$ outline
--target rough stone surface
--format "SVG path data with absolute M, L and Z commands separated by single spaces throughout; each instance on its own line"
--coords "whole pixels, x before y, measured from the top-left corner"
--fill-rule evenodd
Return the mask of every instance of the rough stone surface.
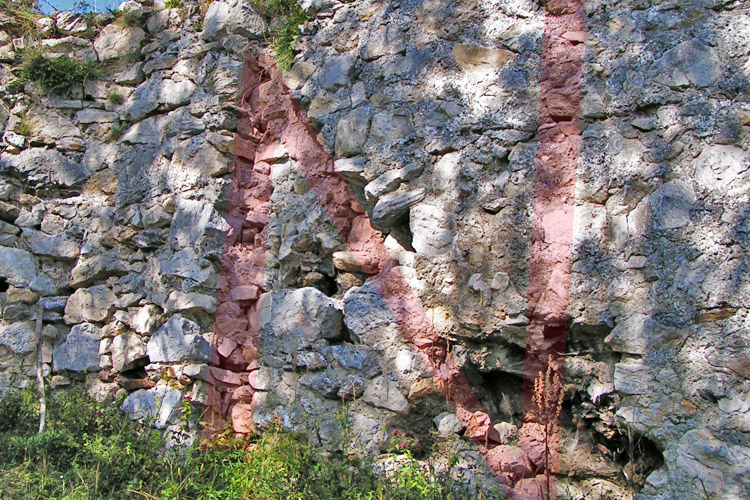
M 179 315 L 175 314 L 148 339 L 147 350 L 148 356 L 151 362 L 178 362 L 188 360 L 196 360 L 209 361 L 211 350 L 210 344 L 200 335 L 200 327 L 195 323 Z
M 164 384 L 156 388 L 137 390 L 126 397 L 121 406 L 121 410 L 129 414 L 132 419 L 162 429 L 169 424 L 176 423 L 182 413 L 182 393 L 178 390 L 169 387 Z
M 52 353 L 53 368 L 55 371 L 68 370 L 76 372 L 90 371 L 97 371 L 99 367 L 99 328 L 92 324 L 88 323 L 82 323 L 73 327 L 63 343 L 54 349 Z
M 33 322 L 20 322 L 0 328 L 0 344 L 15 354 L 24 354 L 30 352 L 35 349 L 34 338 L 34 330 L 35 326 Z

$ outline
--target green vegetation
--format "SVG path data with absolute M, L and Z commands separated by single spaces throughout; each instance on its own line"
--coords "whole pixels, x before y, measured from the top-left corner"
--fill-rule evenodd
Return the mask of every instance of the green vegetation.
M 122 11 L 120 10 L 111 11 L 116 17 L 115 23 L 120 26 L 125 27 L 143 27 L 145 23 L 144 17 L 143 13 L 135 10 Z
M 14 131 L 19 134 L 28 137 L 31 133 L 31 126 L 29 122 L 26 118 L 22 118 L 20 122 L 15 126 Z
M 166 9 L 177 8 L 182 8 L 184 5 L 182 0 L 166 0 L 165 3 L 165 7 Z
M 112 91 L 107 94 L 107 97 L 108 101 L 114 105 L 119 105 L 123 103 L 125 98 L 124 97 L 124 96 L 121 92 L 117 91 Z
M 129 126 L 123 123 L 118 125 L 113 125 L 107 134 L 105 138 L 105 142 L 110 143 L 114 142 L 120 139 Z
M 96 63 L 81 61 L 65 55 L 58 57 L 50 57 L 38 52 L 31 52 L 25 59 L 22 66 L 22 76 L 24 80 L 37 83 L 43 92 L 47 94 L 58 93 L 66 93 L 73 85 L 85 83 L 88 79 L 94 79 L 103 77 L 101 67 Z
M 138 426 L 117 410 L 117 404 L 97 404 L 79 390 L 56 391 L 50 395 L 47 431 L 36 435 L 37 396 L 31 391 L 10 393 L 0 400 L 0 498 L 13 500 L 51 498 L 76 500 L 142 498 L 170 500 L 174 499 L 325 500 L 460 500 L 477 498 L 477 493 L 444 477 L 437 477 L 426 470 L 401 444 L 405 439 L 402 434 L 395 434 L 392 449 L 392 465 L 386 479 L 380 476 L 368 458 L 337 456 L 325 458 L 302 437 L 277 428 L 260 436 L 236 437 L 230 430 L 219 436 L 208 450 L 164 451 L 164 443 L 158 432 Z M 498 495 L 481 498 L 502 498 Z
M 18 34 L 27 40 L 37 39 L 39 30 L 37 23 L 37 18 L 41 15 L 37 8 L 36 0 L 0 0 L 0 11 L 6 16 L 12 19 L 11 30 L 14 34 Z
M 268 20 L 271 27 L 270 43 L 276 55 L 276 62 L 281 71 L 288 71 L 294 58 L 294 44 L 299 40 L 300 34 L 297 26 L 308 21 L 308 17 L 295 0 L 250 0 L 253 7 Z

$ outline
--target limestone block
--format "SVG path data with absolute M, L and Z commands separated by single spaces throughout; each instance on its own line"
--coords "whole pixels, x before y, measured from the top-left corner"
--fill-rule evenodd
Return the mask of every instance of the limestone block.
M 211 354 L 211 346 L 200 334 L 200 327 L 195 323 L 176 313 L 160 328 L 154 334 L 147 343 L 147 353 L 151 362 L 178 362 L 186 360 L 192 360 L 209 361 Z
M 452 434 L 459 434 L 464 428 L 464 427 L 453 413 L 447 412 L 443 412 L 432 419 L 441 437 L 446 437 Z
M 282 342 L 299 342 L 303 345 L 310 344 L 320 339 L 337 340 L 343 333 L 342 313 L 336 302 L 315 288 L 306 287 L 275 294 L 268 300 L 263 303 L 263 308 L 269 308 L 270 314 L 265 316 L 262 320 L 262 329 L 272 334 Z M 269 334 L 268 341 L 272 340 Z M 300 337 L 295 339 L 292 335 Z
M 6 153 L 0 155 L 0 172 L 10 169 L 15 170 L 25 177 L 30 184 L 39 187 L 71 187 L 82 184 L 88 177 L 89 173 L 80 165 L 66 158 L 59 151 L 41 148 L 29 148 L 16 155 L 10 155 Z
M 335 147 L 336 156 L 343 157 L 350 157 L 355 156 L 361 153 L 367 140 L 370 124 L 370 110 L 366 107 L 359 107 L 351 112 L 337 123 Z
M 177 422 L 181 415 L 181 411 L 183 395 L 180 391 L 169 387 L 164 384 L 155 388 L 138 390 L 130 394 L 123 402 L 121 410 L 129 414 L 131 419 L 150 425 L 158 429 L 163 429 L 168 425 Z
M 680 180 L 674 180 L 663 184 L 642 200 L 634 210 L 627 216 L 629 233 L 633 236 L 643 236 L 653 229 L 673 229 L 682 227 L 690 223 L 691 213 L 697 199 L 696 195 L 690 184 Z
M 79 372 L 86 371 L 95 371 L 99 369 L 99 328 L 92 324 L 88 323 L 83 323 L 74 326 L 66 338 L 65 342 L 54 349 L 52 354 L 53 358 L 53 371 L 67 370 Z
M 405 414 L 409 413 L 410 409 L 409 403 L 399 390 L 394 382 L 383 375 L 371 381 L 367 387 L 362 398 L 363 401 L 377 407 L 387 409 L 398 413 Z
M 78 257 L 80 253 L 79 245 L 65 234 L 58 234 L 53 236 L 45 234 L 42 232 L 26 228 L 23 228 L 23 235 L 29 244 L 33 253 L 39 255 L 54 257 L 61 259 L 74 259 Z
M 116 301 L 116 295 L 107 287 L 103 285 L 99 285 L 89 288 L 81 288 L 75 291 L 69 298 L 65 307 L 65 314 L 64 319 L 67 324 L 72 324 L 86 322 L 102 322 L 106 320 L 114 310 L 114 305 Z
M 125 371 L 148 363 L 146 348 L 146 343 L 139 335 L 126 333 L 117 336 L 112 339 L 111 351 L 113 368 L 117 372 Z
M 0 345 L 5 347 L 15 354 L 25 354 L 34 350 L 34 329 L 35 325 L 34 322 L 28 321 L 13 324 L 0 328 Z
M 173 291 L 169 296 L 166 305 L 167 312 L 184 311 L 188 310 L 199 309 L 211 313 L 216 311 L 216 298 L 211 296 L 194 292 L 187 293 L 178 291 Z
M 443 205 L 420 203 L 411 208 L 409 215 L 409 224 L 413 236 L 412 245 L 417 254 L 430 257 L 448 254 L 453 248 L 456 235 L 456 229 L 452 212 Z
M 401 193 L 390 193 L 380 198 L 373 209 L 372 216 L 372 222 L 375 227 L 390 228 L 402 219 L 407 213 L 411 207 L 424 199 L 427 191 L 423 188 L 418 188 L 413 190 Z
M 452 51 L 455 60 L 460 69 L 464 71 L 492 71 L 501 67 L 516 54 L 506 49 L 491 49 L 472 44 L 456 44 Z
M 86 32 L 88 28 L 88 23 L 86 17 L 73 11 L 63 11 L 57 13 L 55 21 L 56 26 L 59 31 L 64 34 L 78 34 Z
M 628 394 L 645 394 L 652 390 L 648 366 L 634 360 L 626 360 L 615 365 L 614 378 L 615 390 Z
M 101 61 L 112 59 L 139 55 L 141 43 L 145 40 L 145 33 L 140 27 L 122 26 L 116 23 L 107 25 L 99 34 L 94 41 L 94 47 Z
M 677 89 L 693 85 L 699 88 L 711 86 L 721 77 L 722 71 L 721 60 L 716 49 L 709 47 L 697 39 L 688 39 L 668 51 L 652 65 L 648 72 L 649 77 L 662 84 Z
M 334 92 L 339 88 L 349 86 L 351 81 L 349 79 L 354 67 L 354 58 L 350 55 L 338 56 L 340 57 L 331 58 L 321 67 L 318 78 L 320 86 L 326 90 Z
M 36 263 L 32 254 L 24 250 L 4 246 L 0 246 L 0 276 L 6 279 L 9 284 L 21 288 L 28 287 L 31 281 L 35 278 Z
M 206 12 L 204 17 L 202 38 L 207 41 L 217 40 L 229 33 L 238 34 L 247 38 L 254 39 L 261 38 L 268 28 L 267 24 L 263 19 L 252 7 L 249 3 L 243 0 L 220 0 L 212 2 Z
M 403 54 L 406 50 L 406 42 L 404 34 L 401 27 L 396 23 L 391 23 L 366 32 L 366 38 L 360 49 L 360 57 L 366 61 L 372 61 L 388 54 Z

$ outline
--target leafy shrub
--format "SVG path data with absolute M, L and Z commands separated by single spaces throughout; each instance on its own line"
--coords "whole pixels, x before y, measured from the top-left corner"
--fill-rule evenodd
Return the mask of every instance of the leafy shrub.
M 65 55 L 53 58 L 38 53 L 28 56 L 22 65 L 22 75 L 25 80 L 37 83 L 43 92 L 48 94 L 55 93 L 63 93 L 69 90 L 73 85 L 84 83 L 90 79 L 97 79 L 102 77 L 102 70 L 98 64 L 78 60 Z
M 206 449 L 167 450 L 159 433 L 131 422 L 113 403 L 101 404 L 91 401 L 81 390 L 56 391 L 49 395 L 47 431 L 36 435 L 37 399 L 33 392 L 15 393 L 0 400 L 0 498 L 12 500 L 46 498 L 64 498 L 77 500 L 143 498 L 167 500 L 179 499 L 316 500 L 467 500 L 477 498 L 477 492 L 444 476 L 436 476 L 413 457 L 408 450 L 391 455 L 392 463 L 384 477 L 369 457 L 334 455 L 326 458 L 303 437 L 278 428 L 250 437 L 235 437 L 230 428 Z M 498 494 L 480 497 L 488 500 L 503 498 Z
M 184 4 L 182 0 L 166 0 L 165 3 L 165 7 L 166 9 L 177 8 L 182 8 Z

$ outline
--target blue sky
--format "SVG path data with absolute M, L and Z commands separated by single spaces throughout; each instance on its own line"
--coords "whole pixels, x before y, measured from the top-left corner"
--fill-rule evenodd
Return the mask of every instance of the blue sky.
M 53 10 L 52 5 L 58 10 L 71 10 L 75 4 L 76 4 L 81 0 L 39 0 L 40 6 L 43 12 L 48 13 Z M 123 0 L 96 0 L 96 12 L 101 12 L 107 10 L 107 8 L 116 8 Z M 87 0 L 93 11 L 94 2 L 95 0 Z

